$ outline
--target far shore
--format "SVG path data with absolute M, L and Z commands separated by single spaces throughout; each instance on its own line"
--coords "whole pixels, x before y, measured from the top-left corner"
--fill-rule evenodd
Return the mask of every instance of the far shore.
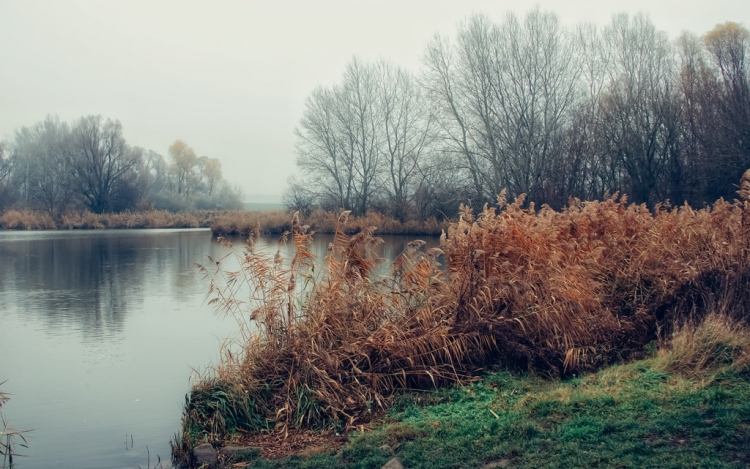
M 174 213 L 164 210 L 154 210 L 130 212 L 96 214 L 88 211 L 75 211 L 53 217 L 48 212 L 23 210 L 9 210 L 0 214 L 0 230 L 89 230 L 112 229 L 165 229 L 210 228 L 214 236 L 238 236 L 245 237 L 263 234 L 281 234 L 291 229 L 292 211 L 276 209 L 251 211 L 243 210 L 200 210 Z M 370 212 L 361 217 L 352 216 L 347 227 L 349 234 L 377 227 L 376 234 L 391 235 L 438 236 L 448 225 L 448 221 L 438 221 L 434 217 L 423 221 L 413 220 L 400 221 L 385 215 L 374 212 Z M 318 233 L 334 233 L 339 213 L 317 210 L 306 216 L 301 216 L 302 223 Z

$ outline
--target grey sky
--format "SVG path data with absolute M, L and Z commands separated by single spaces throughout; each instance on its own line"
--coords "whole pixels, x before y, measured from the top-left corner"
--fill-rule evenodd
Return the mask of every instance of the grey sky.
M 674 39 L 683 29 L 702 34 L 728 19 L 750 26 L 750 0 L 549 0 L 536 2 L 467 0 L 319 1 L 126 1 L 0 0 L 0 138 L 12 139 L 15 129 L 56 114 L 66 121 L 94 113 L 122 121 L 128 142 L 166 155 L 169 144 L 181 138 L 201 155 L 221 158 L 226 179 L 241 186 L 246 194 L 281 194 L 287 177 L 295 171 L 293 130 L 301 116 L 305 98 L 314 87 L 338 82 L 346 64 L 355 54 L 365 60 L 387 59 L 417 72 L 424 47 L 435 33 L 454 35 L 457 23 L 474 13 L 484 13 L 497 22 L 510 9 L 522 15 L 538 3 L 542 9 L 555 11 L 568 26 L 587 20 L 604 26 L 615 12 L 644 12 Z

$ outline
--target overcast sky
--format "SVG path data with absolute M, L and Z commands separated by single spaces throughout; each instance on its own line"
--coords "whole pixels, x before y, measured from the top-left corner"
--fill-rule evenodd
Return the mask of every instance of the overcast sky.
M 750 26 L 750 0 L 549 0 L 536 2 L 463 0 L 324 1 L 139 1 L 0 0 L 0 139 L 12 139 L 16 129 L 40 121 L 49 113 L 69 121 L 85 115 L 98 114 L 122 121 L 127 142 L 167 155 L 168 145 L 181 138 L 199 154 L 221 159 L 226 180 L 241 186 L 245 194 L 281 194 L 287 177 L 295 171 L 293 130 L 301 116 L 306 96 L 317 86 L 337 83 L 347 62 L 356 55 L 365 60 L 388 59 L 415 72 L 419 70 L 421 54 L 434 33 L 454 35 L 457 24 L 474 13 L 482 13 L 499 22 L 508 10 L 522 15 L 537 4 L 544 10 L 554 10 L 567 26 L 587 20 L 604 26 L 615 12 L 647 13 L 658 29 L 664 30 L 673 38 L 685 29 L 702 35 L 717 24 L 730 20 Z

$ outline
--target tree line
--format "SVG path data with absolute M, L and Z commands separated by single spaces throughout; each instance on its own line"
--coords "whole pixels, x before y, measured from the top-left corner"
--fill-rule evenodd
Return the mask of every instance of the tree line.
M 733 22 L 718 25 L 702 37 L 687 32 L 672 41 L 643 15 L 615 15 L 606 27 L 586 24 L 566 29 L 556 14 L 535 9 L 522 18 L 510 12 L 498 24 L 479 14 L 463 22 L 453 38 L 436 35 L 426 47 L 419 73 L 414 74 L 388 62 L 367 63 L 355 58 L 347 65 L 339 84 L 318 87 L 308 96 L 303 114 L 295 133 L 299 175 L 291 178 L 284 198 L 290 207 L 307 211 L 315 207 L 352 210 L 359 215 L 373 209 L 401 219 L 454 216 L 461 202 L 479 208 L 505 189 L 510 197 L 527 194 L 528 200 L 560 209 L 572 197 L 584 200 L 598 199 L 614 193 L 627 194 L 630 201 L 652 205 L 664 200 L 701 206 L 720 198 L 734 199 L 734 183 L 750 165 L 750 31 Z
M 48 212 L 53 218 L 71 210 L 87 209 L 94 213 L 115 212 L 156 208 L 174 211 L 216 208 L 235 209 L 241 206 L 239 189 L 234 189 L 223 179 L 220 159 L 200 156 L 184 142 L 178 139 L 169 147 L 167 158 L 156 152 L 128 144 L 123 134 L 122 124 L 116 120 L 105 119 L 100 116 L 85 116 L 69 124 L 49 115 L 45 120 L 28 127 L 17 129 L 14 140 L 0 142 L 0 210 L 11 208 L 42 210 Z

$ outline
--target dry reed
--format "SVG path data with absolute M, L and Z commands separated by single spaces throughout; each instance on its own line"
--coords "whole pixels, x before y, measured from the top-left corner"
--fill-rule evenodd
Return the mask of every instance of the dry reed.
M 160 210 L 150 210 L 146 211 L 96 214 L 86 210 L 78 212 L 74 211 L 65 213 L 54 219 L 46 212 L 9 210 L 0 215 L 0 229 L 15 230 L 85 229 L 122 229 L 155 228 L 187 228 L 208 227 L 212 220 L 224 212 L 203 210 L 187 213 L 176 213 Z
M 203 270 L 211 280 L 210 301 L 240 320 L 243 333 L 240 350 L 226 350 L 220 366 L 193 389 L 186 407 L 185 428 L 191 438 L 220 439 L 235 430 L 255 431 L 273 429 L 284 432 L 294 428 L 351 428 L 368 420 L 374 411 L 388 407 L 390 397 L 398 390 L 433 387 L 470 379 L 482 366 L 499 365 L 555 375 L 583 371 L 643 354 L 645 344 L 670 333 L 673 326 L 699 320 L 707 312 L 716 312 L 739 323 L 748 322 L 750 287 L 746 270 L 750 204 L 750 170 L 742 177 L 741 201 L 731 203 L 721 200 L 706 209 L 660 206 L 652 212 L 646 206 L 628 205 L 624 197 L 592 202 L 573 200 L 561 211 L 524 205 L 523 197 L 510 204 L 501 193 L 497 208 L 486 207 L 476 217 L 464 206 L 459 221 L 451 225 L 441 238 L 441 248 L 423 252 L 417 240 L 394 262 L 390 279 L 376 278 L 371 272 L 380 261 L 375 252 L 380 241 L 369 227 L 351 237 L 346 234 L 347 211 L 337 218 L 334 242 L 330 246 L 321 277 L 314 275 L 314 260 L 308 250 L 312 234 L 295 215 L 283 240 L 290 234 L 297 251 L 292 260 L 257 249 L 252 231 L 245 251 L 234 251 L 239 269 L 225 270 L 226 259 L 214 260 Z M 209 424 L 201 420 L 208 408 L 216 408 L 217 389 L 226 408 L 241 409 L 250 417 L 230 420 L 214 416 Z M 436 259 L 445 253 L 447 271 L 440 270 Z
M 263 233 L 280 234 L 291 229 L 290 212 L 281 210 L 257 212 L 235 211 L 226 212 L 212 220 L 211 227 L 213 234 L 219 236 L 236 235 L 247 237 L 257 229 Z M 364 216 L 360 217 L 350 216 L 347 226 L 343 228 L 347 235 L 363 231 L 372 226 L 377 226 L 379 234 L 410 235 L 438 235 L 448 227 L 449 222 L 438 222 L 434 217 L 424 221 L 411 220 L 402 222 L 376 212 L 369 212 Z M 317 209 L 306 218 L 306 223 L 315 231 L 321 233 L 336 233 L 338 214 Z

